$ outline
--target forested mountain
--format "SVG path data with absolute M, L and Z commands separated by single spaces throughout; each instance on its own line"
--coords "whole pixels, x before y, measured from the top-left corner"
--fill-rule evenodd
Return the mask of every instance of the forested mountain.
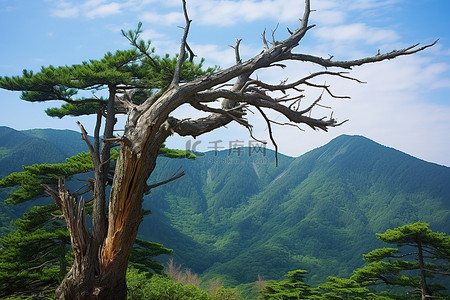
M 65 158 L 69 157 L 86 150 L 86 144 L 81 139 L 81 134 L 70 130 L 40 129 L 18 131 L 8 127 L 0 126 L 0 178 L 12 172 L 21 171 L 23 165 L 30 165 L 36 163 L 51 163 L 64 162 Z
M 268 279 L 278 279 L 289 270 L 304 269 L 309 271 L 311 282 L 316 283 L 324 280 L 326 275 L 347 276 L 356 268 L 363 264 L 362 254 L 383 246 L 375 237 L 375 233 L 406 224 L 419 221 L 430 223 L 435 230 L 450 232 L 450 168 L 423 161 L 359 136 L 340 136 L 329 143 L 296 159 L 283 156 L 279 156 L 279 166 L 275 167 L 274 152 L 267 150 L 265 155 L 261 153 L 257 154 L 248 149 L 240 153 L 233 151 L 209 152 L 199 156 L 196 161 L 182 161 L 161 159 L 154 181 L 161 180 L 168 177 L 181 166 L 188 174 L 177 181 L 154 190 L 147 198 L 145 206 L 153 211 L 141 227 L 141 234 L 144 238 L 160 242 L 174 250 L 175 259 L 207 277 L 221 274 L 223 279 L 235 284 L 256 281 L 258 273 Z
M 57 163 L 64 162 L 65 158 L 69 157 L 86 150 L 86 144 L 81 139 L 80 133 L 69 130 L 41 129 L 36 129 L 20 131 L 4 126 L 0 126 L 0 178 L 1 178 L 13 172 L 23 171 L 22 166 L 44 163 Z M 11 189 L 0 189 L 0 237 L 12 228 L 10 223 L 16 218 L 21 217 L 24 212 L 29 210 L 32 205 L 43 201 L 27 203 L 14 207 L 5 204 L 3 200 L 7 198 L 7 192 Z
M 278 155 L 278 167 L 272 150 L 244 148 L 197 154 L 197 160 L 160 158 L 156 170 L 150 179 L 150 184 L 169 178 L 180 168 L 186 172 L 185 176 L 166 185 L 153 189 L 144 202 L 144 207 L 153 213 L 144 219 L 139 234 L 140 238 L 160 243 L 174 250 L 175 261 L 207 278 L 219 275 L 224 283 L 237 284 L 256 281 L 258 274 L 267 279 L 279 279 L 288 271 L 298 269 L 308 270 L 310 283 L 322 282 L 326 276 L 348 276 L 355 269 L 363 264 L 362 254 L 383 246 L 375 237 L 375 233 L 383 232 L 387 229 L 419 221 L 429 223 L 435 231 L 450 232 L 450 168 L 423 161 L 359 136 L 340 136 L 326 145 L 297 158 Z M 0 128 L 0 177 L 11 171 L 20 171 L 20 165 L 47 162 L 61 162 L 64 158 L 86 149 L 77 132 L 49 130 L 16 131 L 5 127 Z M 14 208 L 3 208 L 3 202 L 0 206 L 0 216 L 14 216 Z

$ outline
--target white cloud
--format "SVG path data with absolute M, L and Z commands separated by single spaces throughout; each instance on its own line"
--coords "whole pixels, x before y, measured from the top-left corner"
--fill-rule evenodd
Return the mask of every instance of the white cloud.
M 344 22 L 347 14 L 343 11 L 335 10 L 321 10 L 312 16 L 313 23 L 317 23 L 323 25 L 332 25 L 339 24 Z
M 64 1 L 59 1 L 51 11 L 51 15 L 56 17 L 63 18 L 73 18 L 78 16 L 79 14 L 80 9 L 72 4 L 72 3 Z
M 371 44 L 391 42 L 395 41 L 399 38 L 397 34 L 394 30 L 379 28 L 371 27 L 365 24 L 361 23 L 355 23 L 353 24 L 348 24 L 336 26 L 323 26 L 314 30 L 314 34 L 320 39 L 324 42 L 329 40 L 339 42 L 348 42 L 363 41 L 367 44 Z
M 386 8 L 403 1 L 404 0 L 356 0 L 358 1 L 352 0 L 348 0 L 342 3 L 344 4 L 344 5 L 353 10 L 359 10 L 363 11 L 364 10 L 366 11 L 371 9 L 375 9 Z
M 111 2 L 109 3 L 105 0 L 90 0 L 82 3 L 78 2 L 58 1 L 54 1 L 54 7 L 51 11 L 51 15 L 56 17 L 63 18 L 73 18 L 78 17 L 81 15 L 91 19 L 96 18 L 100 18 L 112 15 L 121 13 L 123 8 L 127 5 L 127 3 Z
M 8 5 L 0 7 L 0 12 L 12 12 L 18 9 L 18 7 L 16 6 L 14 6 L 10 4 L 11 5 Z
M 303 5 L 298 5 L 298 1 L 292 0 L 265 0 L 261 1 L 251 0 L 236 1 L 224 0 L 193 0 L 187 2 L 188 16 L 198 24 L 205 25 L 230 26 L 245 22 L 250 22 L 269 19 L 283 21 L 289 21 L 298 20 L 302 13 L 303 9 Z M 172 7 L 177 11 L 163 13 L 152 11 L 146 11 L 140 16 L 145 21 L 155 23 L 171 25 L 184 20 L 180 3 L 175 4 L 171 3 L 166 5 Z
M 122 5 L 116 2 L 112 2 L 112 3 L 105 4 L 95 3 L 88 3 L 91 5 L 86 5 L 85 8 L 85 15 L 89 18 L 105 17 L 111 15 L 115 14 L 119 14 L 121 11 Z M 100 1 L 95 1 L 98 2 Z

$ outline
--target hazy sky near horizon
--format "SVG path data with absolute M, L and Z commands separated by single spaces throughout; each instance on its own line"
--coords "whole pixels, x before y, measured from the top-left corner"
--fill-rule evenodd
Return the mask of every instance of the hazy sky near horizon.
M 334 94 L 351 96 L 351 100 L 340 100 L 324 95 L 323 104 L 333 109 L 319 108 L 313 111 L 314 116 L 330 116 L 331 112 L 338 121 L 349 119 L 346 123 L 325 133 L 302 126 L 303 132 L 293 127 L 275 126 L 274 133 L 280 152 L 292 156 L 297 156 L 322 145 L 341 134 L 353 134 L 362 135 L 382 144 L 434 163 L 450 166 L 450 27 L 450 0 L 311 0 L 312 10 L 310 24 L 316 24 L 293 52 L 312 54 L 324 57 L 332 55 L 335 60 L 355 59 L 376 54 L 378 50 L 385 52 L 406 47 L 416 43 L 427 44 L 439 39 L 437 45 L 418 54 L 354 68 L 350 75 L 368 83 L 363 84 L 333 78 L 321 79 L 314 82 L 331 84 Z M 150 39 L 158 54 L 176 54 L 182 33 L 180 26 L 184 26 L 181 0 L 129 0 L 121 1 L 99 0 L 78 1 L 62 0 L 0 0 L 0 76 L 20 75 L 23 69 L 38 71 L 41 66 L 74 64 L 91 59 L 100 59 L 106 52 L 129 48 L 127 40 L 121 36 L 120 29 L 135 29 L 138 22 L 143 21 L 143 38 Z M 235 44 L 235 38 L 241 38 L 241 56 L 245 60 L 259 53 L 263 48 L 261 36 L 264 29 L 269 33 L 278 26 L 274 36 L 280 40 L 287 37 L 286 27 L 296 29 L 303 12 L 304 0 L 187 0 L 189 16 L 193 20 L 188 41 L 197 56 L 205 58 L 205 65 L 227 67 L 234 63 L 234 51 L 229 45 Z M 19 130 L 33 128 L 79 129 L 74 122 L 81 121 L 92 135 L 94 118 L 89 117 L 56 119 L 45 116 L 44 110 L 61 103 L 30 103 L 20 100 L 20 93 L 0 90 L 0 126 L 8 126 Z M 197 151 L 211 151 L 215 145 L 226 148 L 234 142 L 247 146 L 250 138 L 247 130 L 241 126 L 234 124 L 197 139 Z M 293 80 L 316 70 L 311 64 L 290 63 L 285 70 L 271 69 L 254 75 L 274 83 L 286 79 Z M 254 135 L 269 142 L 267 127 L 261 117 L 250 114 L 249 118 L 255 126 Z M 188 143 L 193 144 L 195 140 L 173 136 L 167 142 L 168 146 L 184 149 Z M 179 117 L 194 117 L 195 113 L 183 108 L 176 112 Z M 310 91 L 307 96 L 311 100 L 317 98 L 321 91 Z M 284 119 L 274 113 L 273 118 L 282 123 Z

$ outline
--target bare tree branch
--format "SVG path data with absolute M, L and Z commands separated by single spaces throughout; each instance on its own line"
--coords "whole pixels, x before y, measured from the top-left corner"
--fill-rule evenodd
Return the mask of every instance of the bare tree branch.
M 197 55 L 195 55 L 193 51 L 190 46 L 189 46 L 187 42 L 186 43 L 186 48 L 189 53 L 189 62 L 191 62 L 192 63 L 194 59 Z
M 173 176 L 166 180 L 153 184 L 149 185 L 145 188 L 145 192 L 147 192 L 154 188 L 168 183 L 178 179 L 185 175 L 185 172 L 183 171 L 178 170 Z
M 167 121 L 174 132 L 181 136 L 191 136 L 195 138 L 200 135 L 211 131 L 226 125 L 232 121 L 230 117 L 220 113 L 214 113 L 209 116 L 193 120 L 187 119 L 183 120 L 179 120 L 173 117 L 169 117 Z
M 191 21 L 189 18 L 187 13 L 186 2 L 185 0 L 182 0 L 183 6 L 183 12 L 185 20 L 185 25 L 184 32 L 180 45 L 179 57 L 178 57 L 175 69 L 173 78 L 172 85 L 178 85 L 180 80 L 181 72 L 182 65 L 185 59 L 186 48 L 187 42 L 187 38 L 189 31 Z
M 91 155 L 92 159 L 93 159 L 94 167 L 97 166 L 97 167 L 100 166 L 100 160 L 94 147 L 89 139 L 87 132 L 82 124 L 78 121 L 76 123 L 80 129 L 82 137 L 82 138 L 85 142 L 86 143 Z
M 236 42 L 235 46 L 231 46 L 231 45 L 229 46 L 235 50 L 235 58 L 236 64 L 240 64 L 242 61 L 240 57 L 239 49 L 240 41 L 241 43 L 242 39 L 237 39 L 236 37 Z
M 383 61 L 384 60 L 389 60 L 395 58 L 399 56 L 410 55 L 424 50 L 435 45 L 439 40 L 439 39 L 432 43 L 421 47 L 417 44 L 398 50 L 394 50 L 390 52 L 383 54 L 378 54 L 374 56 L 368 57 L 361 59 L 345 61 L 334 61 L 311 55 L 303 54 L 288 54 L 284 59 L 301 61 L 310 62 L 320 65 L 326 68 L 331 67 L 337 67 L 347 69 L 351 69 L 355 66 L 359 66 L 365 64 Z
M 256 106 L 256 108 L 261 114 L 265 120 L 268 127 L 269 135 L 270 138 L 275 148 L 275 154 L 276 166 L 278 166 L 278 146 L 273 136 L 270 119 L 269 119 L 260 107 Z

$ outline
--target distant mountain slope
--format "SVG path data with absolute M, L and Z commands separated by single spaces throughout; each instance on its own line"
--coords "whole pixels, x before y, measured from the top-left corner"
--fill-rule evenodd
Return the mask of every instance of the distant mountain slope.
M 239 156 L 227 151 L 206 153 L 195 161 L 162 160 L 155 173 L 159 180 L 167 177 L 182 164 L 188 175 L 172 184 L 153 190 L 145 205 L 153 211 L 153 216 L 148 217 L 141 226 L 141 233 L 145 238 L 159 242 L 175 250 L 175 259 L 207 277 L 217 274 L 226 274 L 225 279 L 232 283 L 254 282 L 259 274 L 268 279 L 277 279 L 289 270 L 301 268 L 309 271 L 313 282 L 323 280 L 326 275 L 345 276 L 363 263 L 362 254 L 380 246 L 375 237 L 375 233 L 416 221 L 429 222 L 434 230 L 450 232 L 450 168 L 428 163 L 359 136 L 340 136 L 326 145 L 297 158 L 282 157 L 279 167 L 275 168 L 273 153 L 269 150 L 265 156 L 250 156 L 246 153 Z
M 152 214 L 146 217 L 140 227 L 139 236 L 173 249 L 175 261 L 201 274 L 205 279 L 219 275 L 226 283 L 237 284 L 255 281 L 259 273 L 267 280 L 278 279 L 290 270 L 303 269 L 310 271 L 310 283 L 318 283 L 328 275 L 345 276 L 363 263 L 362 254 L 383 245 L 375 238 L 375 233 L 416 221 L 428 222 L 435 231 L 450 232 L 450 168 L 423 161 L 391 148 L 380 145 L 364 137 L 343 135 L 323 146 L 296 158 L 279 155 L 279 166 L 275 166 L 274 151 L 247 148 L 199 153 L 196 160 L 159 158 L 156 170 L 148 181 L 152 183 L 170 178 L 181 167 L 187 174 L 178 180 L 154 189 L 145 199 L 144 208 L 152 210 Z M 20 131 L 0 126 L 0 177 L 31 163 L 57 162 L 86 149 L 78 132 L 47 129 Z M 25 208 L 5 207 L 2 202 L 0 206 L 0 227 L 5 226 Z M 0 200 L 5 198 L 5 192 L 0 190 Z
M 81 139 L 80 134 L 74 131 L 66 130 L 44 129 L 38 129 L 18 131 L 8 127 L 0 126 L 0 178 L 12 172 L 21 171 L 23 165 L 30 165 L 34 163 L 51 163 L 64 162 L 65 158 L 72 156 L 87 149 L 85 143 Z
M 31 136 L 7 127 L 0 127 L 0 177 L 4 176 L 12 172 L 21 170 L 21 166 L 36 163 L 41 163 L 48 162 L 53 163 L 63 161 L 65 157 L 65 155 L 62 150 L 45 140 Z
M 42 129 L 32 129 L 21 131 L 25 134 L 39 138 L 50 142 L 54 145 L 64 153 L 66 157 L 70 157 L 84 151 L 88 151 L 86 144 L 81 138 L 80 132 L 69 130 Z
M 16 130 L 8 127 L 0 126 L 0 178 L 14 172 L 22 171 L 22 166 L 43 163 L 57 163 L 64 162 L 65 158 L 69 157 L 86 150 L 86 144 L 81 138 L 80 133 L 68 130 L 42 129 L 36 129 L 21 131 Z M 13 220 L 22 216 L 23 212 L 28 210 L 33 203 L 25 203 L 14 207 L 7 205 L 2 201 L 8 197 L 7 190 L 0 190 L 0 236 L 4 234 L 11 229 Z

